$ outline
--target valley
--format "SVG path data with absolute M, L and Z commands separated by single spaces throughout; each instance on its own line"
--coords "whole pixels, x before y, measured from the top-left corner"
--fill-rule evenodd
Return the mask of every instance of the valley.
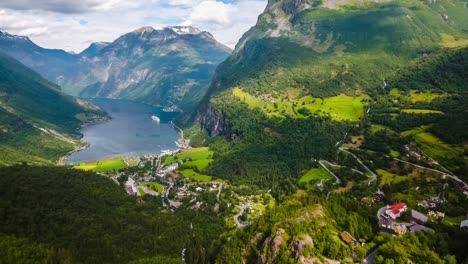
M 401 264 L 418 263 L 445 264 L 468 263 L 468 19 L 466 2 L 457 0 L 364 0 L 269 0 L 254 26 L 244 33 L 233 50 L 218 42 L 211 33 L 189 26 L 142 27 L 122 35 L 111 42 L 96 42 L 78 54 L 42 48 L 27 38 L 0 31 L 0 63 L 0 263 L 45 263 L 226 264 L 236 263 L 279 264 L 333 264 L 346 263 Z M 242 7 L 238 1 L 215 2 L 218 7 L 203 15 L 191 13 L 183 25 L 214 13 L 221 18 Z M 231 20 L 208 21 L 215 28 Z M 207 0 L 192 11 L 201 11 Z

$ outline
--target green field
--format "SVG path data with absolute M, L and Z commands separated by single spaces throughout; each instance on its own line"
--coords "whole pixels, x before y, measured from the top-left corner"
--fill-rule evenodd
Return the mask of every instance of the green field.
M 209 150 L 207 147 L 202 147 L 200 148 L 193 148 L 182 152 L 174 156 L 167 156 L 164 161 L 164 165 L 169 165 L 177 162 L 178 161 L 183 161 L 189 158 L 189 161 L 183 163 L 188 166 L 195 166 L 200 171 L 204 170 L 213 160 L 212 157 L 214 152 Z
M 443 112 L 438 110 L 422 109 L 403 109 L 402 112 L 405 113 L 423 114 L 444 114 Z
M 141 182 L 140 184 L 148 188 L 149 189 L 159 193 L 162 193 L 164 188 L 163 187 L 161 184 L 153 182 Z
M 180 171 L 180 172 L 183 177 L 189 178 L 195 181 L 204 182 L 210 182 L 212 179 L 212 177 L 207 175 L 201 174 L 191 169 L 187 169 Z
M 378 132 L 379 131 L 387 130 L 391 130 L 391 129 L 385 126 L 381 125 L 372 124 L 371 127 L 371 132 L 374 134 Z
M 430 102 L 434 100 L 435 99 L 440 98 L 445 96 L 447 95 L 442 93 L 428 92 L 423 92 L 411 90 L 409 94 L 410 98 L 410 100 L 412 103 L 423 102 Z
M 408 177 L 395 174 L 394 174 L 382 169 L 377 169 L 377 173 L 381 178 L 380 183 L 380 187 L 381 187 L 385 185 L 392 185 L 400 183 L 404 181 L 408 180 Z
M 427 132 L 417 134 L 413 136 L 416 142 L 426 154 L 434 158 L 441 158 L 445 159 L 449 158 L 453 158 L 464 152 L 463 151 L 463 148 L 459 147 L 453 146 L 444 142 L 432 134 Z
M 73 167 L 73 168 L 81 170 L 100 172 L 107 172 L 122 169 L 127 167 L 127 166 L 124 161 L 120 158 L 111 158 L 113 159 L 109 159 L 97 161 L 90 163 L 82 163 Z
M 314 168 L 310 170 L 299 179 L 299 182 L 304 183 L 308 183 L 312 181 L 316 181 L 324 179 L 332 179 L 332 175 L 329 174 L 324 168 L 320 167 L 321 168 Z
M 289 116 L 299 118 L 304 117 L 304 115 L 300 113 L 301 109 L 308 111 L 313 114 L 316 114 L 322 116 L 327 116 L 336 121 L 358 121 L 364 114 L 364 105 L 363 100 L 370 98 L 366 95 L 354 97 L 343 94 L 331 97 L 319 98 L 308 96 L 298 98 L 294 98 L 300 94 L 296 89 L 290 89 L 287 97 L 278 98 L 265 96 L 268 99 L 261 99 L 251 95 L 239 88 L 235 88 L 232 92 L 234 96 L 235 96 L 245 103 L 251 108 L 260 108 L 266 115 L 273 116 Z
M 434 135 L 426 131 L 429 126 L 423 126 L 421 127 L 402 132 L 401 136 L 405 137 L 412 136 L 419 147 L 428 155 L 433 158 L 439 158 L 446 159 L 453 158 L 463 153 L 463 147 L 448 144 L 444 142 L 440 139 Z

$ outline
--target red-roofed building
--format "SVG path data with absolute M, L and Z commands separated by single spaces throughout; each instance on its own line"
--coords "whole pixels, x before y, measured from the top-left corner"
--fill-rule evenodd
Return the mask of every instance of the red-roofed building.
M 407 205 L 404 203 L 397 203 L 389 206 L 387 206 L 386 213 L 389 216 L 393 219 L 395 219 L 401 216 L 407 209 Z

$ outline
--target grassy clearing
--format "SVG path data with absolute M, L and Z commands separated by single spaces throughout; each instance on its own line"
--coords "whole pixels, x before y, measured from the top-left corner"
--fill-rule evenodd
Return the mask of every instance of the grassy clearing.
M 395 150 L 390 150 L 390 155 L 395 158 L 397 158 L 401 156 L 401 153 Z
M 107 172 L 122 169 L 127 167 L 127 166 L 124 161 L 120 158 L 113 158 L 111 159 L 101 160 L 90 163 L 82 163 L 73 167 L 76 169 L 83 170 L 89 171 L 89 170 L 97 172 Z
M 149 189 L 159 193 L 162 193 L 163 191 L 163 186 L 161 184 L 152 182 L 141 182 L 140 184 L 148 188 Z
M 432 157 L 437 158 L 441 158 L 446 159 L 453 158 L 464 152 L 463 151 L 463 148 L 450 145 L 444 142 L 432 134 L 427 132 L 417 134 L 413 136 L 416 142 L 426 154 Z
M 428 127 L 429 126 L 422 126 L 420 127 L 405 131 L 399 134 L 402 136 L 405 137 L 416 135 L 420 133 L 421 133 L 425 132 Z
M 441 44 L 443 47 L 450 48 L 455 48 L 459 47 L 468 46 L 468 39 L 463 38 L 459 38 L 448 34 L 442 33 L 444 34 L 441 34 L 442 41 Z
M 196 167 L 199 171 L 201 171 L 208 167 L 208 166 L 212 161 L 213 163 L 213 159 L 203 159 L 201 160 L 189 161 L 184 163 L 184 165 L 192 167 Z
M 389 91 L 389 95 L 392 97 L 396 97 L 397 98 L 401 96 L 400 90 L 398 88 L 394 88 Z
M 385 126 L 381 125 L 372 124 L 371 127 L 371 132 L 374 134 L 380 131 L 387 130 L 391 130 L 390 128 Z
M 198 173 L 191 169 L 187 169 L 180 171 L 180 172 L 183 177 L 189 178 L 195 181 L 204 182 L 210 182 L 212 178 L 211 176 L 206 175 Z
M 260 108 L 266 115 L 282 117 L 288 116 L 298 118 L 302 118 L 305 116 L 300 113 L 302 109 L 321 116 L 328 116 L 336 121 L 358 121 L 364 114 L 364 100 L 370 98 L 366 95 L 362 95 L 357 97 L 354 97 L 342 94 L 336 96 L 324 98 L 325 99 L 308 96 L 297 98 L 300 94 L 300 90 L 294 89 L 288 90 L 287 96 L 278 98 L 265 95 L 262 98 L 256 97 L 246 92 L 239 88 L 235 88 L 232 92 L 234 96 L 235 96 L 247 104 L 251 108 Z
M 395 174 L 394 174 L 382 169 L 377 169 L 377 174 L 381 177 L 380 184 L 379 186 L 381 187 L 385 185 L 392 185 L 400 183 L 408 180 L 408 177 Z
M 443 112 L 438 110 L 422 109 L 403 109 L 402 112 L 405 113 L 423 114 L 444 114 Z
M 312 181 L 318 181 L 324 179 L 332 179 L 332 175 L 329 174 L 324 168 L 320 167 L 321 168 L 314 168 L 310 170 L 299 179 L 299 182 L 304 183 L 308 183 Z
M 196 167 L 200 171 L 204 170 L 213 160 L 212 157 L 214 152 L 210 150 L 206 147 L 202 147 L 200 148 L 195 148 L 184 151 L 174 156 L 167 156 L 164 161 L 164 165 L 170 165 L 179 161 L 183 161 L 189 159 L 189 161 L 183 163 L 188 166 L 192 166 Z
M 438 159 L 448 159 L 453 158 L 463 153 L 463 147 L 451 145 L 444 142 L 440 139 L 434 135 L 426 131 L 429 126 L 422 126 L 414 129 L 402 132 L 401 136 L 405 137 L 412 136 L 417 144 L 425 153 L 431 157 Z
M 430 102 L 438 98 L 440 98 L 445 96 L 447 95 L 443 93 L 429 92 L 423 92 L 411 90 L 409 94 L 410 100 L 412 103 L 423 102 Z

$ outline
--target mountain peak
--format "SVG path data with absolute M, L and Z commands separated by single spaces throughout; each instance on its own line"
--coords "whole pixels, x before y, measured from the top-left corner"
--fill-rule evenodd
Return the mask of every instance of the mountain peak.
M 29 38 L 25 36 L 22 36 L 11 34 L 4 30 L 0 28 L 0 38 L 5 38 L 15 40 L 13 39 L 25 40 L 29 40 Z
M 157 29 L 152 28 L 154 27 L 149 26 L 146 26 L 142 27 L 136 30 L 132 31 L 132 33 L 142 33 L 140 34 L 146 33 L 150 33 L 156 30 Z
M 202 33 L 202 31 L 198 29 L 191 26 L 169 26 L 168 29 L 170 29 L 176 33 L 180 35 L 189 34 L 198 35 L 198 34 Z

